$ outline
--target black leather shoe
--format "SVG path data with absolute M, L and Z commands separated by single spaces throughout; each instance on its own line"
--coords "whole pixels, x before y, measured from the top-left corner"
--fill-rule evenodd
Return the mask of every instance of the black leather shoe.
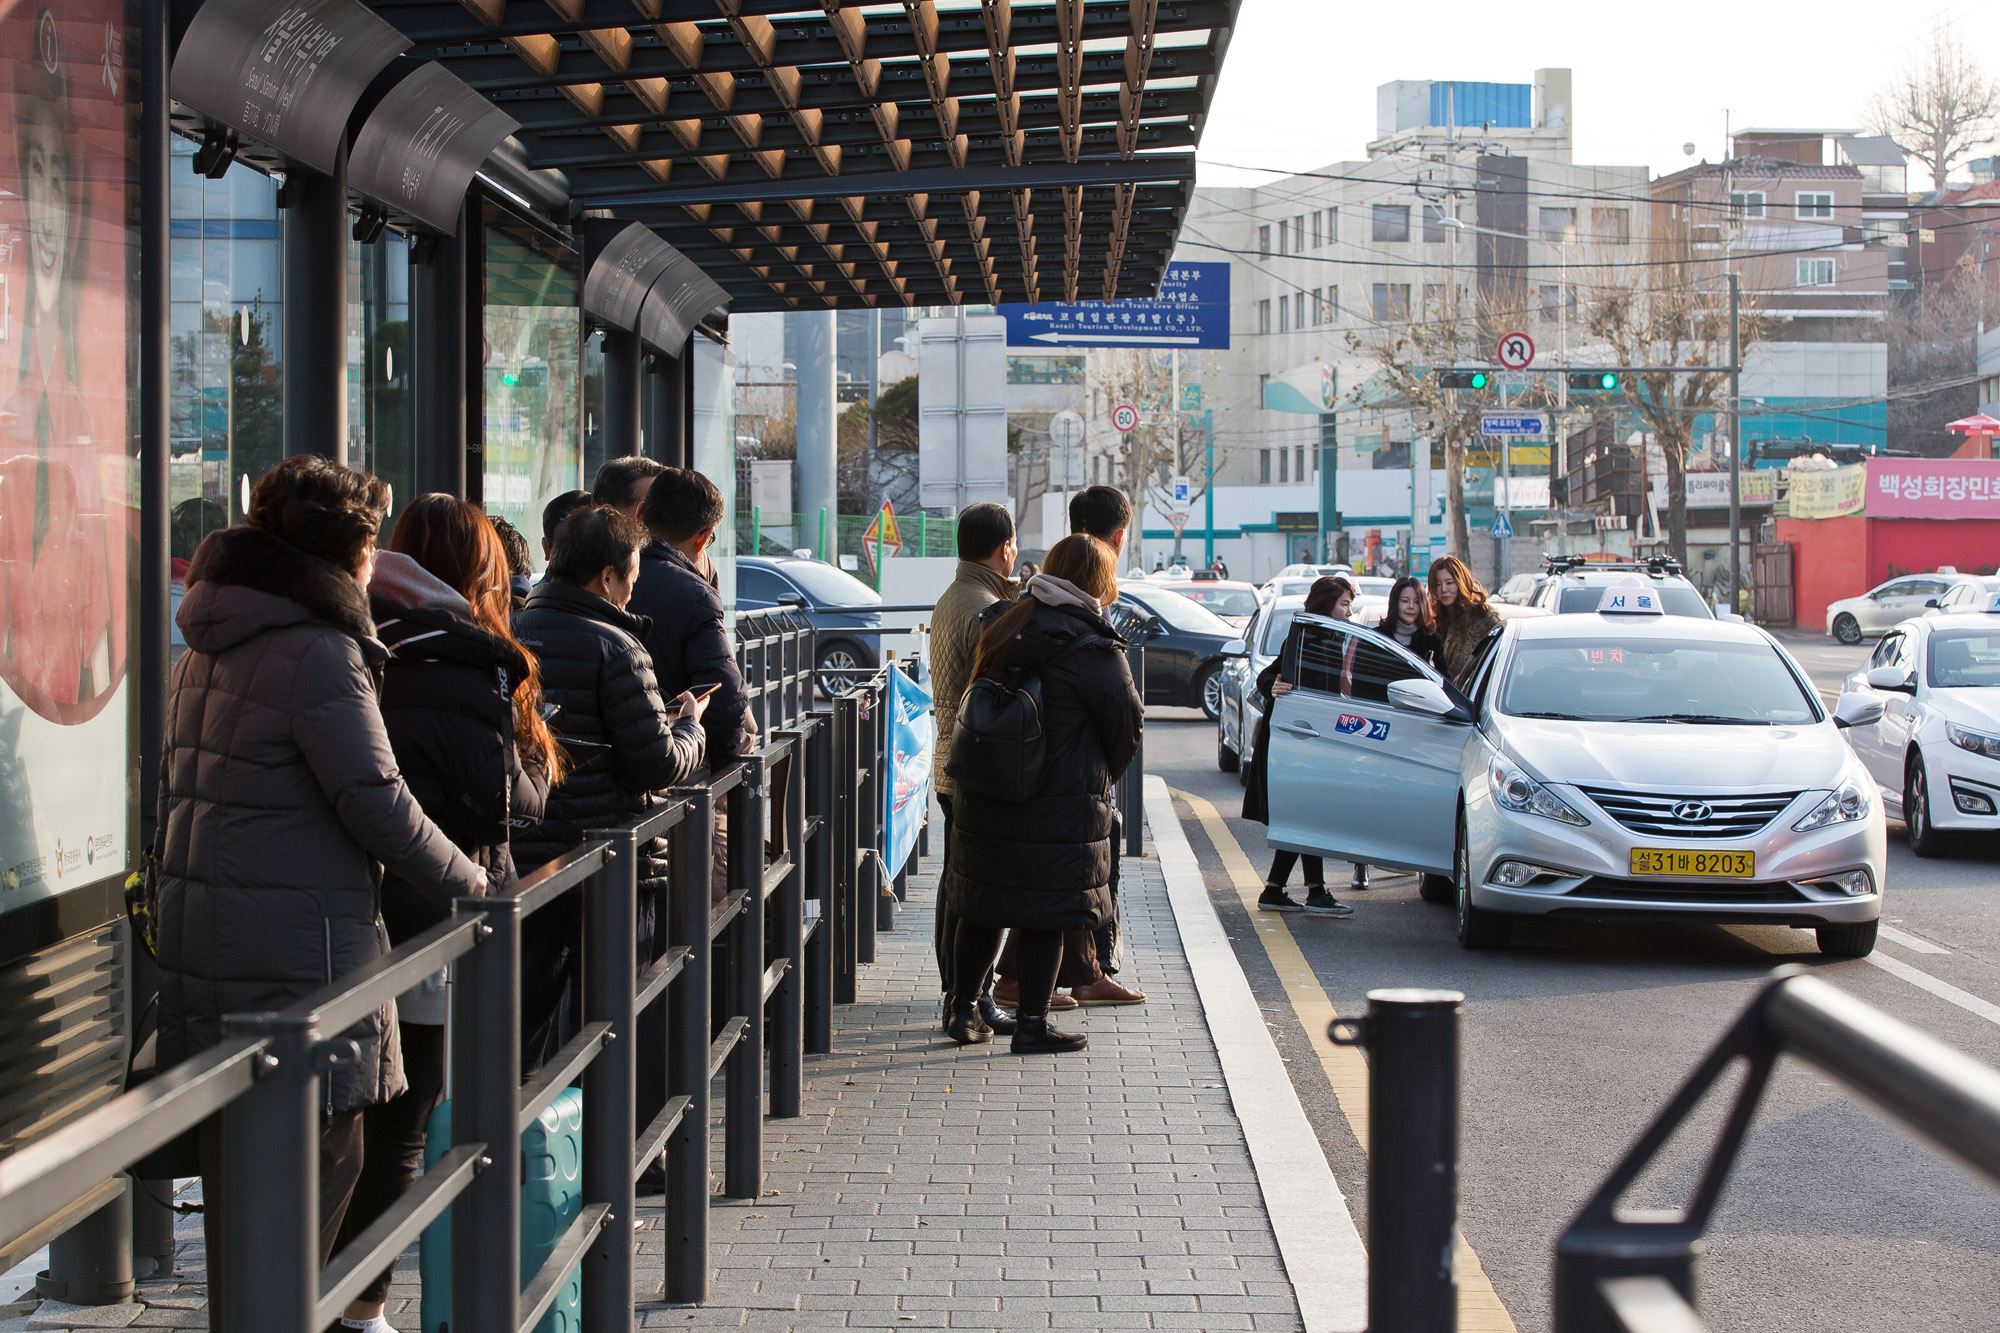
M 975 1006 L 969 1003 L 955 1004 L 947 1029 L 947 1034 L 960 1045 L 980 1044 L 991 1041 L 993 1032 L 980 1017 Z
M 949 993 L 945 993 L 941 999 L 941 1030 L 948 1034 L 950 1030 L 952 1014 L 952 999 Z
M 1019 1054 L 1063 1053 L 1084 1050 L 1087 1046 L 1086 1035 L 1064 1032 L 1049 1025 L 1046 1016 L 1038 1018 L 1017 1016 L 1017 1028 L 1012 1039 L 1012 1053 Z
M 980 995 L 977 1002 L 979 1015 L 995 1036 L 1011 1036 L 1017 1031 L 1017 1021 L 1013 1013 L 999 1007 L 990 992 Z

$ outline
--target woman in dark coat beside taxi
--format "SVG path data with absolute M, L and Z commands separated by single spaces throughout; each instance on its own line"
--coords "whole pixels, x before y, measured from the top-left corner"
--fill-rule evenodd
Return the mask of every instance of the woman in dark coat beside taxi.
M 950 1032 L 962 1044 L 986 1041 L 993 1035 L 975 1008 L 979 985 L 994 958 L 1002 930 L 1011 930 L 1017 946 L 1019 998 L 1014 1053 L 1081 1051 L 1087 1038 L 1049 1027 L 1046 1015 L 1062 960 L 1062 932 L 1096 930 L 1114 910 L 1110 888 L 1117 852 L 1113 839 L 1112 780 L 1126 769 L 1140 741 L 1144 710 L 1125 660 L 1122 640 L 1103 617 L 1101 609 L 1117 597 L 1116 553 L 1095 538 L 1077 533 L 1056 543 L 1019 601 L 991 623 L 979 639 L 972 675 L 1012 686 L 1040 676 L 1046 747 L 1041 790 L 1024 804 L 996 799 L 954 770 L 954 820 L 943 888 L 959 918 Z

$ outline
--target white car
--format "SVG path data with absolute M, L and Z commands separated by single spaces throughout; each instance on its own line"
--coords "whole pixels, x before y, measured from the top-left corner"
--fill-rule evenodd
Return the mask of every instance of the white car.
M 1989 611 L 2000 605 L 2000 577 L 1986 576 L 1970 576 L 1950 587 L 1941 597 L 1928 601 L 1922 614 L 1927 617 L 1947 614 Z
M 1826 609 L 1826 632 L 1843 644 L 1859 644 L 1865 636 L 1882 632 L 1910 617 L 1921 615 L 1929 601 L 1941 601 L 1957 584 L 1981 581 L 1974 576 L 1958 574 L 1950 569 L 1932 573 L 1909 575 L 1893 578 L 1862 595 L 1833 601 Z
M 1915 617 L 1884 634 L 1865 668 L 1846 679 L 1841 702 L 1869 700 L 1884 707 L 1879 725 L 1854 730 L 1849 738 L 1880 791 L 1887 812 L 1906 821 L 1910 850 L 1922 857 L 1942 854 L 1945 835 L 1956 831 L 2000 831 L 2000 613 L 1978 612 Z
M 1490 640 L 1463 694 L 1391 641 L 1301 613 L 1297 688 L 1275 701 L 1269 768 L 1271 845 L 1327 857 L 1421 872 L 1426 899 L 1455 904 L 1458 941 L 1471 948 L 1504 946 L 1516 916 L 1781 924 L 1814 929 L 1822 952 L 1853 957 L 1873 951 L 1884 891 L 1885 823 L 1873 782 L 1838 729 L 1878 719 L 1880 702 L 1854 698 L 1829 717 L 1805 673 L 1767 633 L 1746 624 L 1661 614 L 1657 597 L 1635 581 L 1623 597 L 1628 609 L 1509 620 Z

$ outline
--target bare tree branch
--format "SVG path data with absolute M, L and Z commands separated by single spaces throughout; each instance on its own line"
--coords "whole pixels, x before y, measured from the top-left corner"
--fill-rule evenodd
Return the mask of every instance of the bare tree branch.
M 2000 89 L 1967 54 L 1948 23 L 1938 27 L 1927 50 L 1915 55 L 1893 81 L 1870 97 L 1866 112 L 1868 123 L 1877 133 L 1891 137 L 1905 153 L 1927 166 L 1935 188 L 1944 189 L 1951 168 L 1993 137 L 1996 115 L 2000 113 Z

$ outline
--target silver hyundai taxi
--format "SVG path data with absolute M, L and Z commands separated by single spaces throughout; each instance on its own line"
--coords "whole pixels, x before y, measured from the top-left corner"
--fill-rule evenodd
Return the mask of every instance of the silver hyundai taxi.
M 1470 948 L 1504 947 L 1519 915 L 1777 924 L 1814 929 L 1821 952 L 1856 957 L 1873 951 L 1884 890 L 1885 822 L 1876 788 L 1838 728 L 1876 723 L 1881 701 L 1851 695 L 1831 717 L 1804 673 L 1767 633 L 1742 623 L 1666 615 L 1645 586 L 1607 588 L 1598 611 L 1505 622 L 1458 687 L 1379 634 L 1300 613 L 1286 676 L 1298 685 L 1275 705 L 1269 771 L 1271 845 L 1422 873 L 1425 898 L 1455 905 L 1458 941 Z

